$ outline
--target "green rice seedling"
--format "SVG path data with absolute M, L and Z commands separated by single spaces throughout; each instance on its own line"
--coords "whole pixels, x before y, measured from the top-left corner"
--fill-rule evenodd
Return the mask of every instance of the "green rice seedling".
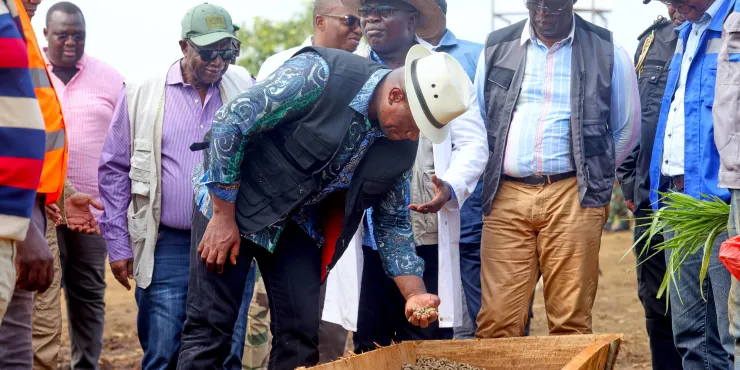
M 646 232 L 635 242 L 630 251 L 644 240 L 651 240 L 656 234 L 669 232 L 673 233 L 672 237 L 651 247 L 647 242 L 639 252 L 641 257 L 653 258 L 660 251 L 670 251 L 670 256 L 667 262 L 666 272 L 658 293 L 658 299 L 665 294 L 667 305 L 669 304 L 671 283 L 677 289 L 679 301 L 681 298 L 677 283 L 680 278 L 680 269 L 689 256 L 701 252 L 703 256 L 699 279 L 700 291 L 704 298 L 703 282 L 706 277 L 709 261 L 716 238 L 721 233 L 726 232 L 730 213 L 730 206 L 717 196 L 709 197 L 702 195 L 702 199 L 697 199 L 685 194 L 677 192 L 660 193 L 662 208 L 647 217 L 637 219 L 636 222 L 642 226 L 648 226 Z

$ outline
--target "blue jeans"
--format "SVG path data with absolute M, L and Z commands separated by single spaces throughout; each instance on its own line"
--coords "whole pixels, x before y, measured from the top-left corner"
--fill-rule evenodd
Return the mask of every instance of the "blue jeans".
M 731 288 L 729 298 L 729 306 L 728 310 L 729 324 L 729 331 L 734 340 L 734 355 L 736 359 L 740 354 L 740 282 L 733 276 L 731 276 Z M 731 211 L 728 225 L 729 237 L 735 237 L 740 234 L 740 190 L 732 190 Z M 735 370 L 740 370 L 740 360 L 735 363 Z
M 734 342 L 729 332 L 728 303 L 730 288 L 730 274 L 719 260 L 720 244 L 727 239 L 727 233 L 718 236 L 713 247 L 707 275 L 702 287 L 705 297 L 702 297 L 699 287 L 699 276 L 703 254 L 698 252 L 688 257 L 680 271 L 680 278 L 676 281 L 680 294 L 680 298 L 675 286 L 671 284 L 670 301 L 674 342 L 682 358 L 683 368 L 688 370 L 703 369 L 711 370 L 732 369 L 734 358 L 733 352 Z M 665 238 L 673 238 L 673 233 L 667 232 Z M 667 263 L 671 252 L 667 252 L 665 257 Z
M 191 234 L 189 230 L 179 230 L 160 225 L 158 239 L 154 254 L 154 267 L 151 284 L 145 289 L 136 287 L 135 296 L 138 308 L 137 325 L 140 341 L 144 354 L 142 361 L 142 370 L 175 369 L 181 344 L 181 334 L 185 320 L 185 313 L 189 274 Z M 240 338 L 241 344 L 236 350 L 232 346 L 232 353 L 224 364 L 225 369 L 240 369 L 244 338 L 246 333 L 247 310 L 249 305 L 254 284 L 254 273 L 252 272 L 252 283 L 249 292 L 249 299 L 243 299 L 241 311 L 236 327 L 234 338 Z M 234 368 L 234 362 L 238 362 L 239 366 Z
M 477 325 L 476 320 L 481 307 L 481 286 L 480 273 L 481 269 L 480 250 L 480 243 L 460 243 L 459 247 L 461 271 L 461 278 L 469 316 L 473 325 L 473 331 L 477 330 Z

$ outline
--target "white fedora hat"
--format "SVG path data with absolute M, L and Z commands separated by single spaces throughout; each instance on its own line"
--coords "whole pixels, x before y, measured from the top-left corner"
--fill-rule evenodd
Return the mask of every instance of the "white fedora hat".
M 420 45 L 416 45 L 411 48 L 406 57 L 405 66 L 405 89 L 411 112 L 418 128 L 425 137 L 435 144 L 442 143 L 447 137 L 449 130 L 449 122 L 466 112 L 470 105 L 470 82 L 468 76 L 462 67 L 453 57 L 446 53 L 435 53 Z
M 441 9 L 434 0 L 398 0 L 406 3 L 417 9 L 419 13 L 419 24 L 417 24 L 415 32 L 418 36 L 422 38 L 434 36 L 443 24 L 444 15 Z M 344 6 L 353 14 L 359 17 L 359 8 L 361 8 L 364 0 L 341 0 Z

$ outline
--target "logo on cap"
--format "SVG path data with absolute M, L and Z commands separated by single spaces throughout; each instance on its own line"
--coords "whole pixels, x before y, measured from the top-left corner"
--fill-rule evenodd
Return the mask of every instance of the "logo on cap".
M 207 27 L 210 29 L 222 29 L 226 28 L 226 24 L 224 16 L 220 15 L 211 15 L 205 17 Z

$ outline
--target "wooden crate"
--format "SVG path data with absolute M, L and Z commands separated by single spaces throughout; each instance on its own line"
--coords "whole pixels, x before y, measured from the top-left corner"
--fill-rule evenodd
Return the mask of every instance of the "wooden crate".
M 554 336 L 544 337 L 530 337 L 499 339 L 408 342 L 383 348 L 364 354 L 341 359 L 331 363 L 311 368 L 319 370 L 400 370 L 404 364 L 415 363 L 419 356 L 442 358 L 491 370 L 611 370 L 614 366 L 623 336 L 616 334 L 603 335 Z

